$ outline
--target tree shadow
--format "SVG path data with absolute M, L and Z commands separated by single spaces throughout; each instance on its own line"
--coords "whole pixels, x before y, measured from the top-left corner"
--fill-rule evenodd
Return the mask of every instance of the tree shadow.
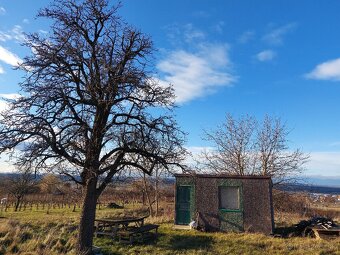
M 302 236 L 303 232 L 306 229 L 302 226 L 292 225 L 291 226 L 287 226 L 279 227 L 275 228 L 274 232 L 274 236 L 277 237 L 286 238 Z
M 195 249 L 193 250 L 202 249 L 208 249 L 212 246 L 213 242 L 213 238 L 211 236 L 197 235 L 182 235 L 184 234 L 178 235 L 177 234 L 171 236 L 166 244 L 167 248 L 174 250 L 188 250 Z

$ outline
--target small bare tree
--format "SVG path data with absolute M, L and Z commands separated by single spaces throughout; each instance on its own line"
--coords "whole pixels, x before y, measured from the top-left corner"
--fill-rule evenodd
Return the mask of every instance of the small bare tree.
M 277 184 L 283 181 L 287 181 L 303 170 L 302 165 L 309 159 L 308 155 L 306 155 L 299 149 L 291 151 L 289 150 L 287 137 L 289 133 L 287 127 L 277 118 L 271 118 L 267 115 L 263 121 L 256 130 L 255 145 L 257 158 L 256 159 L 257 174 L 273 176 Z
M 213 143 L 215 147 L 213 151 L 204 150 L 202 155 L 204 159 L 201 163 L 206 169 L 210 169 L 217 172 L 226 172 L 237 175 L 243 175 L 251 173 L 253 170 L 253 164 L 251 155 L 254 149 L 254 145 L 252 139 L 255 126 L 255 120 L 249 116 L 244 117 L 239 120 L 235 120 L 231 115 L 227 115 L 226 122 L 219 126 L 216 130 L 209 132 L 205 130 L 205 139 Z
M 256 119 L 247 115 L 238 119 L 233 118 L 231 115 L 227 115 L 226 122 L 213 131 L 205 132 L 205 139 L 211 142 L 214 146 L 214 150 L 207 150 L 202 153 L 199 162 L 199 167 L 208 171 L 212 171 L 220 173 L 227 173 L 235 175 L 268 175 L 273 177 L 275 183 L 279 183 L 285 180 L 286 181 L 302 171 L 302 167 L 308 158 L 308 156 L 304 154 L 298 149 L 293 151 L 289 150 L 287 137 L 289 133 L 286 127 L 279 118 L 273 118 L 266 116 L 262 122 L 257 121 Z
M 14 197 L 15 199 L 15 204 L 14 211 L 17 211 L 25 196 L 30 193 L 37 184 L 36 176 L 35 175 L 30 169 L 26 168 L 22 168 L 18 170 L 12 175 L 12 176 L 8 178 L 7 186 L 8 190 L 8 193 Z

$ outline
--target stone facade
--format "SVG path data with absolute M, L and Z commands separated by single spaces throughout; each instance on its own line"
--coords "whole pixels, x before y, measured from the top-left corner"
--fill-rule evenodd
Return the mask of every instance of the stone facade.
M 176 177 L 176 186 L 187 185 L 191 186 L 190 207 L 190 213 L 191 219 L 198 219 L 199 226 L 203 227 L 208 231 L 231 231 L 240 232 L 244 231 L 251 232 L 258 232 L 266 234 L 272 234 L 274 226 L 272 202 L 272 182 L 270 177 L 262 176 L 241 176 L 219 175 L 207 175 L 199 174 L 193 175 L 183 174 L 179 174 L 174 176 Z M 226 210 L 220 208 L 219 195 L 219 187 L 237 187 L 239 196 L 239 208 L 236 210 Z M 177 213 L 176 208 L 175 217 Z

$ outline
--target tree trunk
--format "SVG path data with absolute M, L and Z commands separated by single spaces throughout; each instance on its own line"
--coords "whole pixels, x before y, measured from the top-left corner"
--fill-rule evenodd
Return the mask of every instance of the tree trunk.
M 96 192 L 97 178 L 91 178 L 88 182 L 84 188 L 83 202 L 82 207 L 79 228 L 77 252 L 78 255 L 88 255 L 92 254 L 93 237 L 94 231 L 94 225 L 96 210 L 97 195 Z
M 156 210 L 156 216 L 158 216 L 159 212 L 159 193 L 158 184 L 159 180 L 158 169 L 156 169 L 155 176 L 155 194 Z
M 17 212 L 20 204 L 21 202 L 21 197 L 17 197 L 16 200 L 15 204 L 15 208 L 14 211 Z
M 145 194 L 148 202 L 149 212 L 149 213 L 152 218 L 154 215 L 153 211 L 152 204 L 148 188 L 147 189 L 147 184 L 146 175 L 147 174 L 143 173 L 143 181 Z

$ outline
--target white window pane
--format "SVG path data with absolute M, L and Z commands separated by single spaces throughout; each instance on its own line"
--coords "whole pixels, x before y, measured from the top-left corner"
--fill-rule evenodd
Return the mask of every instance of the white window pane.
M 240 208 L 239 201 L 239 187 L 219 187 L 219 193 L 220 209 L 224 209 L 237 210 Z

